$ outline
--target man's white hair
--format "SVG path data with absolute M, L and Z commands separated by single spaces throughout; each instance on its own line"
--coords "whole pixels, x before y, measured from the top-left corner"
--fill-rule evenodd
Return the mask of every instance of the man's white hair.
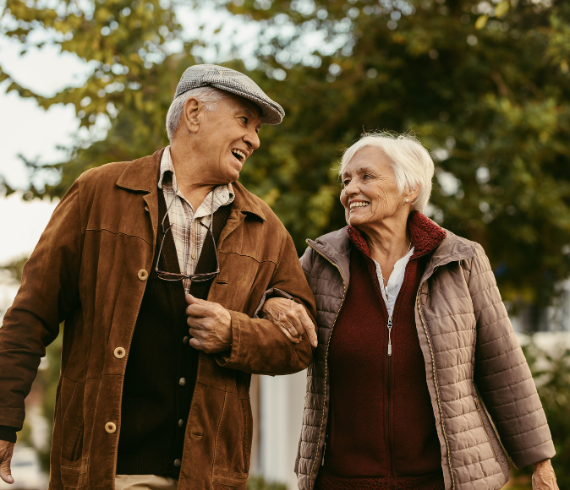
M 209 86 L 205 86 L 189 90 L 174 99 L 169 108 L 166 119 L 166 124 L 167 136 L 171 142 L 179 126 L 184 107 L 184 103 L 191 97 L 197 97 L 205 106 L 206 110 L 213 111 L 217 108 L 215 103 L 230 96 L 224 91 Z
M 423 212 L 429 200 L 432 188 L 432 180 L 434 173 L 434 163 L 429 153 L 421 144 L 417 138 L 407 134 L 398 135 L 387 132 L 369 132 L 362 135 L 361 139 L 346 150 L 343 155 L 339 171 L 339 175 L 343 174 L 348 164 L 358 151 L 367 147 L 376 147 L 382 150 L 390 162 L 400 194 L 406 191 L 414 190 L 419 186 L 421 191 L 412 205 L 412 209 Z

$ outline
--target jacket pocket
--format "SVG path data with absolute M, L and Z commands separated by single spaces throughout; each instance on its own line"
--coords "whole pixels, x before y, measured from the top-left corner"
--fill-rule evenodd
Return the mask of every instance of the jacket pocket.
M 87 478 L 88 468 L 88 458 L 83 456 L 84 423 L 83 412 L 84 388 L 84 383 L 76 383 L 63 376 L 62 381 L 61 429 L 62 435 L 60 467 L 62 484 L 64 489 L 71 488 L 75 489 L 82 488 L 85 484 Z
M 477 396 L 473 396 L 477 412 L 483 429 L 486 435 L 489 445 L 490 446 L 496 461 L 498 462 L 498 458 L 494 448 L 491 440 L 481 413 L 481 409 L 479 401 Z
M 63 385 L 73 385 L 69 401 L 62 399 L 62 445 L 62 459 L 70 461 L 77 461 L 80 457 L 82 452 L 83 434 L 83 406 L 84 384 L 71 381 L 63 377 Z M 70 389 L 66 387 L 64 391 L 62 385 L 62 392 L 69 393 Z
M 239 399 L 236 393 L 226 393 L 223 409 L 216 436 L 214 463 L 212 483 L 245 490 L 248 476 L 252 436 L 252 427 L 253 423 L 249 399 Z

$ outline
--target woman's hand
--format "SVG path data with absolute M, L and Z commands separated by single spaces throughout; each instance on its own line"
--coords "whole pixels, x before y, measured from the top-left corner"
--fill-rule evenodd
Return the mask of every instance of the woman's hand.
M 556 480 L 554 470 L 549 459 L 535 464 L 533 466 L 532 486 L 533 490 L 559 490 Z
M 302 335 L 306 334 L 312 346 L 316 347 L 318 344 L 315 327 L 305 308 L 292 300 L 284 298 L 271 298 L 265 302 L 262 309 L 263 317 L 271 321 L 282 330 L 289 340 L 294 343 L 299 343 L 302 339 Z

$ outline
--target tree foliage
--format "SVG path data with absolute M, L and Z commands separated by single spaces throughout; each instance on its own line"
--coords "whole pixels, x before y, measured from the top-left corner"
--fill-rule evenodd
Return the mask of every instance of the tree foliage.
M 234 15 L 241 22 L 261 27 L 255 69 L 248 72 L 288 112 L 282 126 L 262 128 L 262 145 L 242 172 L 241 182 L 271 205 L 293 236 L 300 252 L 306 240 L 344 225 L 344 215 L 338 199 L 340 188 L 336 170 L 342 150 L 354 142 L 364 130 L 413 131 L 435 157 L 437 170 L 432 197 L 431 216 L 451 231 L 482 243 L 490 257 L 504 298 L 541 305 L 548 304 L 558 282 L 570 276 L 570 174 L 568 170 L 570 119 L 570 85 L 568 59 L 570 52 L 570 5 L 563 0 L 490 2 L 469 0 L 218 0 L 218 8 Z M 32 188 L 33 195 L 61 196 L 81 171 L 107 162 L 137 158 L 165 145 L 164 118 L 179 76 L 186 67 L 201 60 L 193 49 L 199 41 L 185 42 L 181 51 L 173 53 L 168 44 L 182 35 L 174 7 L 158 0 L 62 1 L 52 10 L 39 1 L 7 0 L 4 17 L 12 27 L 5 33 L 28 46 L 32 29 L 46 28 L 55 43 L 94 65 L 93 74 L 82 87 L 68 89 L 46 99 L 14 83 L 9 87 L 45 107 L 60 102 L 74 104 L 82 125 L 91 126 L 99 113 L 111 117 L 111 128 L 104 140 L 74 148 L 68 160 L 53 167 L 62 176 L 58 184 L 41 189 Z M 236 59 L 225 64 L 245 71 L 242 61 Z

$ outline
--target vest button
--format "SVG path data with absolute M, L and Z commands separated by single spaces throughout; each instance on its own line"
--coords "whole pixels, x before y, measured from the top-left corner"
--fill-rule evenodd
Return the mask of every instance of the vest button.
M 178 422 L 179 427 L 183 427 L 184 423 L 184 420 L 182 419 L 181 418 Z
M 143 282 L 147 280 L 149 275 L 147 271 L 145 269 L 141 269 L 138 273 L 138 276 L 139 280 L 143 281 Z
M 181 460 L 179 459 L 175 459 L 174 464 L 174 466 L 178 468 L 179 467 L 181 466 Z
M 190 343 L 189 342 L 189 336 L 185 336 L 183 339 L 183 343 L 186 344 Z
M 112 434 L 116 432 L 116 425 L 112 422 L 107 422 L 105 425 L 105 429 L 107 433 Z
M 186 384 L 186 379 L 182 377 L 181 379 L 180 377 L 179 384 L 181 386 L 185 386 Z
M 126 353 L 125 349 L 122 347 L 117 347 L 114 351 L 114 356 L 119 359 L 121 359 L 125 357 Z

